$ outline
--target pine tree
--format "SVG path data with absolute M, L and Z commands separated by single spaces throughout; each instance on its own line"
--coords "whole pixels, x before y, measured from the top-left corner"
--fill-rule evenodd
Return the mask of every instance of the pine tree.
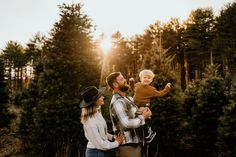
M 27 78 L 31 81 L 29 81 L 29 85 L 21 92 L 20 92 L 18 96 L 19 96 L 19 103 L 23 110 L 21 114 L 21 123 L 19 124 L 19 128 L 18 132 L 24 144 L 25 148 L 25 152 L 29 153 L 33 146 L 30 142 L 31 142 L 32 138 L 32 132 L 35 125 L 34 123 L 34 119 L 33 114 L 34 116 L 34 110 L 37 106 L 39 103 L 40 98 L 39 95 L 38 80 L 40 75 L 43 71 L 43 49 L 42 47 L 44 44 L 45 37 L 39 34 L 36 34 L 27 45 L 26 50 L 25 49 L 27 58 L 33 59 L 31 61 L 31 62 L 34 69 L 33 72 L 33 76 L 31 73 L 32 78 Z
M 193 71 L 189 75 L 191 79 L 194 78 L 201 79 L 202 77 L 202 73 L 203 73 L 206 66 L 209 62 L 208 56 L 210 56 L 211 49 L 212 45 L 212 41 L 215 36 L 214 30 L 215 20 L 215 19 L 212 8 L 200 8 L 191 12 L 188 19 L 185 22 L 186 28 L 183 34 L 184 48 L 184 53 L 188 60 L 189 67 L 190 71 Z M 194 70 L 199 72 L 199 75 L 194 76 Z
M 5 74 L 4 76 L 4 61 L 1 55 L 0 57 L 0 128 L 7 127 L 9 127 L 11 118 L 11 115 L 8 110 L 8 103 L 9 95 L 8 97 L 9 91 L 8 93 L 7 83 L 5 79 L 4 78 Z
M 80 91 L 84 86 L 93 85 L 97 86 L 99 83 L 99 65 L 96 55 L 93 51 L 93 47 L 91 35 L 92 26 L 91 21 L 83 12 L 80 4 L 76 4 L 68 5 L 64 4 L 60 6 L 61 18 L 54 26 L 51 33 L 51 38 L 48 39 L 43 48 L 44 59 L 43 60 L 43 71 L 40 75 L 37 84 L 39 100 L 33 111 L 33 118 L 34 126 L 32 130 L 32 137 L 30 141 L 32 147 L 31 151 L 34 156 L 76 156 L 85 146 L 85 141 L 82 126 L 80 122 L 80 110 L 79 106 L 80 98 Z
M 204 79 L 199 82 L 196 98 L 196 106 L 191 107 L 192 115 L 190 122 L 190 124 L 192 135 L 192 145 L 195 150 L 197 150 L 200 155 L 215 156 L 216 154 L 216 146 L 215 146 L 217 138 L 217 128 L 219 123 L 218 119 L 222 114 L 222 107 L 227 104 L 226 97 L 224 93 L 225 89 L 224 80 L 218 75 L 217 69 L 218 65 L 208 65 L 204 74 Z
M 34 116 L 34 111 L 38 105 L 39 103 L 40 98 L 39 93 L 39 89 L 37 84 L 38 82 L 39 74 L 43 71 L 42 64 L 41 62 L 38 62 L 37 66 L 35 63 L 34 74 L 34 79 L 32 80 L 31 81 L 27 89 L 25 89 L 21 92 L 19 97 L 21 106 L 23 109 L 23 111 L 21 115 L 21 122 L 19 125 L 19 132 L 18 132 L 24 144 L 26 153 L 31 153 L 31 149 L 35 148 L 34 147 L 34 144 L 31 143 L 33 133 L 34 127 L 35 129 Z
M 225 6 L 221 11 L 219 17 L 217 17 L 216 28 L 216 36 L 214 39 L 212 48 L 214 53 L 214 57 L 216 61 L 222 64 L 222 68 L 223 72 L 224 75 L 228 73 L 236 73 L 235 66 L 236 68 L 236 54 L 235 48 L 236 38 L 236 11 L 236 2 L 232 1 L 226 5 Z
M 183 140 L 186 146 L 188 147 L 185 147 L 193 152 L 194 152 L 193 149 L 194 151 L 191 141 L 192 143 L 193 135 L 191 126 L 191 122 L 193 117 L 193 110 L 191 110 L 197 106 L 197 96 L 199 88 L 199 82 L 198 80 L 194 80 L 188 85 L 184 93 L 184 110 L 186 122 L 185 126 L 185 130 L 184 135 L 185 133 L 185 138 Z
M 158 90 L 163 90 L 166 83 L 171 82 L 173 85 L 173 87 L 169 93 L 165 96 L 161 98 L 154 99 L 151 104 L 151 108 L 153 115 L 151 121 L 151 126 L 153 126 L 153 129 L 157 131 L 157 142 L 160 147 L 160 156 L 175 156 L 178 150 L 183 146 L 181 142 L 182 134 L 182 128 L 183 128 L 182 124 L 184 124 L 183 119 L 183 93 L 181 89 L 180 84 L 177 80 L 177 74 L 172 66 L 173 60 L 175 56 L 167 56 L 167 51 L 169 50 L 164 50 L 160 52 L 156 48 L 156 44 L 154 46 L 144 60 L 143 68 L 147 68 L 153 70 L 156 75 L 155 76 L 153 84 Z M 156 145 L 152 144 L 150 149 L 150 155 L 154 156 Z
M 235 156 L 236 152 L 236 133 L 235 129 L 236 123 L 236 98 L 235 100 L 236 94 L 236 79 L 234 78 L 231 83 L 230 92 L 228 93 L 228 97 L 229 103 L 225 106 L 223 108 L 223 115 L 218 119 L 220 120 L 218 130 L 218 136 L 217 145 L 219 149 L 218 150 L 218 156 L 220 157 L 224 157 Z

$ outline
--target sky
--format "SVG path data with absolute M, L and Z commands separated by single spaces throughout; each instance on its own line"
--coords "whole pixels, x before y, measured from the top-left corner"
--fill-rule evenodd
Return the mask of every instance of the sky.
M 34 35 L 39 32 L 47 36 L 53 27 L 53 24 L 59 20 L 59 10 L 58 5 L 65 3 L 67 4 L 78 3 L 84 4 L 82 9 L 92 20 L 94 25 L 96 25 L 96 30 L 94 33 L 94 37 L 95 37 L 102 33 L 109 37 L 113 32 L 120 31 L 123 36 L 130 37 L 136 34 L 143 34 L 144 30 L 151 24 L 153 24 L 158 20 L 164 23 L 168 22 L 173 17 L 178 18 L 182 21 L 186 20 L 192 11 L 198 8 L 212 7 L 215 15 L 218 15 L 220 11 L 225 5 L 235 0 L 0 0 L 0 49 L 4 49 L 8 40 L 16 41 L 25 46 Z

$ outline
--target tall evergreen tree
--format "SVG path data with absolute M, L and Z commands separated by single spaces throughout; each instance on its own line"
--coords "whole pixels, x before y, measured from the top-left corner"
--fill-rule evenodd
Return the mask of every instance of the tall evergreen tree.
M 40 76 L 38 81 L 39 97 L 40 99 L 34 111 L 34 115 L 33 116 L 35 125 L 33 131 L 31 143 L 34 156 L 77 156 L 79 153 L 79 149 L 83 148 L 85 144 L 83 142 L 84 136 L 82 132 L 82 127 L 80 123 L 80 111 L 79 107 L 80 95 L 80 91 L 84 86 L 93 85 L 99 85 L 99 68 L 97 57 L 96 59 L 97 54 L 94 53 L 91 35 L 92 27 L 91 20 L 83 13 L 81 4 L 74 4 L 70 5 L 62 4 L 60 7 L 60 12 L 61 19 L 54 26 L 51 33 L 51 38 L 46 43 L 44 47 L 43 73 Z
M 143 56 L 141 49 L 144 39 L 143 38 L 141 35 L 140 35 L 135 35 L 137 36 L 132 37 L 130 41 L 128 43 L 129 48 L 130 46 L 131 51 L 129 57 L 129 70 L 130 68 L 129 76 L 136 78 L 137 78 L 139 70 L 142 64 Z
M 7 44 L 7 46 L 3 50 L 3 54 L 6 64 L 7 70 L 8 68 L 7 74 L 9 86 L 10 86 L 13 93 L 17 91 L 21 91 L 23 88 L 23 67 L 26 65 L 27 61 L 26 56 L 25 58 L 24 48 L 22 45 L 17 42 L 11 41 L 10 40 Z
M 44 44 L 41 39 L 43 39 L 39 35 L 38 33 L 31 41 L 31 42 L 27 44 L 26 51 L 26 53 L 27 57 L 31 59 L 30 63 L 34 70 L 33 71 L 33 77 L 28 81 L 30 82 L 28 87 L 24 89 L 20 94 L 19 92 L 19 101 L 20 105 L 23 109 L 23 111 L 21 114 L 21 122 L 19 126 L 19 134 L 24 144 L 25 148 L 25 152 L 30 152 L 34 145 L 35 144 L 31 145 L 32 136 L 33 134 L 33 130 L 35 126 L 34 119 L 34 111 L 39 103 L 40 98 L 39 93 L 38 81 L 40 75 L 43 71 L 43 46 Z
M 212 45 L 212 41 L 215 35 L 214 31 L 215 19 L 212 8 L 207 8 L 203 9 L 197 9 L 193 11 L 192 12 L 189 17 L 186 21 L 185 24 L 186 30 L 185 30 L 183 35 L 184 47 L 185 54 L 187 57 L 189 64 L 188 63 L 190 70 L 191 68 L 191 72 L 189 75 L 190 79 L 200 79 L 203 77 L 202 75 L 206 66 L 210 63 L 210 54 Z
M 6 83 L 4 72 L 5 70 L 4 61 L 1 55 L 0 58 L 0 128 L 7 127 L 9 127 L 11 118 L 11 115 L 8 110 L 8 101 L 9 97 L 8 93 L 9 94 L 7 86 L 7 81 Z
M 34 68 L 39 65 L 40 62 L 42 62 L 44 54 L 43 49 L 43 47 L 45 44 L 46 37 L 43 35 L 39 33 L 38 33 L 31 39 L 30 40 L 30 41 L 27 45 L 25 49 L 26 56 L 27 60 L 30 64 L 29 65 L 34 67 L 32 68 Z
M 126 76 L 127 73 L 128 75 L 129 64 L 131 57 L 130 59 L 130 55 L 131 51 L 127 45 L 127 40 L 123 37 L 122 36 L 120 32 L 117 32 L 112 35 L 113 45 L 114 45 L 111 51 L 108 55 L 109 61 L 110 63 L 111 71 L 120 71 Z
M 174 61 L 173 62 L 177 65 L 179 73 L 181 83 L 181 87 L 183 91 L 186 89 L 186 77 L 188 80 L 187 70 L 185 66 L 186 61 L 185 58 L 186 58 L 185 51 L 185 44 L 183 40 L 183 36 L 184 30 L 183 26 L 181 26 L 178 19 L 174 19 L 174 17 L 171 21 L 163 26 L 163 31 L 161 36 L 162 38 L 162 44 L 164 49 L 169 49 L 169 52 L 173 54 L 170 55 L 176 55 L 176 57 Z
M 224 76 L 228 73 L 236 73 L 235 66 L 236 68 L 236 19 L 236 2 L 235 2 L 227 4 L 224 9 L 223 8 L 220 14 L 218 18 L 217 16 L 216 31 L 216 38 L 214 39 L 213 46 L 215 60 L 221 64 L 222 64 Z

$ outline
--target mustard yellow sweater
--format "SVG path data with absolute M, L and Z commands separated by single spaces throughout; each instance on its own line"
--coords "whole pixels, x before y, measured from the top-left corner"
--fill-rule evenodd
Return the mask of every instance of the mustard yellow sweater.
M 152 97 L 153 98 L 162 97 L 166 95 L 169 91 L 171 89 L 167 88 L 162 89 L 164 90 L 159 91 L 154 87 L 150 85 L 145 85 L 140 83 L 142 82 L 139 82 L 135 84 L 134 91 L 134 97 L 133 97 L 135 104 L 137 104 L 139 107 L 141 104 L 145 104 L 150 103 Z

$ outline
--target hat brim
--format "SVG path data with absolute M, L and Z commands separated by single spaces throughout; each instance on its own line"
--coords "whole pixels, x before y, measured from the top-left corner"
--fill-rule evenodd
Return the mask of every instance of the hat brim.
M 103 95 L 104 96 L 106 92 L 106 87 L 102 87 L 101 89 L 98 89 L 98 93 L 96 97 L 91 101 L 89 102 L 84 102 L 86 101 L 82 100 L 79 106 L 81 107 L 79 108 L 84 108 L 94 104 L 95 101 Z
M 84 108 L 89 106 L 93 104 L 93 101 L 87 102 L 86 103 L 83 99 L 80 104 L 80 108 Z
M 103 87 L 97 90 L 99 91 L 97 99 L 101 97 L 101 96 L 105 96 L 106 92 L 106 87 Z

